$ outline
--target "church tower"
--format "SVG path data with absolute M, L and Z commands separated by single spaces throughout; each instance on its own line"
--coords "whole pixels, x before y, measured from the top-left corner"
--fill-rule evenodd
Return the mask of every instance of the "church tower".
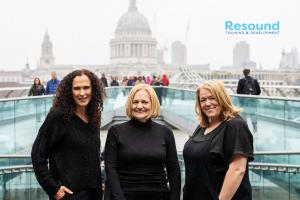
M 55 57 L 54 59 L 53 52 L 53 45 L 50 39 L 50 37 L 48 31 L 46 31 L 43 42 L 42 43 L 41 56 L 39 66 L 41 68 L 48 68 L 54 65 Z

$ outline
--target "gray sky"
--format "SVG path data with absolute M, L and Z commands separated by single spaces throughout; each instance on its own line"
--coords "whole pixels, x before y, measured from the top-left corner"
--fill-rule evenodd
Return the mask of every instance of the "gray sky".
M 152 32 L 156 37 L 160 46 L 168 45 L 169 49 L 166 53 L 166 61 L 170 62 L 170 44 L 177 39 L 187 43 L 188 53 L 188 64 L 202 64 L 209 63 L 212 69 L 218 69 L 221 65 L 232 65 L 232 49 L 236 42 L 245 40 L 250 44 L 251 54 L 251 60 L 262 63 L 264 69 L 277 68 L 280 60 L 282 48 L 289 52 L 292 47 L 300 48 L 300 14 L 299 10 L 300 0 L 281 0 L 277 1 L 271 0 L 229 0 L 225 1 L 215 0 L 137 0 L 138 10 L 146 16 L 151 26 Z M 13 70 L 24 68 L 27 56 L 32 69 L 35 68 L 41 54 L 41 44 L 47 28 L 54 46 L 54 54 L 57 64 L 109 64 L 109 42 L 113 36 L 118 20 L 128 9 L 129 0 L 25 0 L 0 0 L 0 69 Z M 273 23 L 280 20 L 280 35 L 225 35 L 224 25 L 226 20 L 243 23 Z M 186 38 L 186 31 L 189 23 L 189 28 Z

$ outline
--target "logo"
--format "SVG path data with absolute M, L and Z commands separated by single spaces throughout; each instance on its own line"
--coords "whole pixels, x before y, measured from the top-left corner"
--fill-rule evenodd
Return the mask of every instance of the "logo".
M 228 35 L 239 35 L 243 34 L 245 35 L 249 34 L 256 35 L 278 35 L 280 31 L 280 21 L 279 21 L 272 23 L 241 23 L 229 21 L 225 21 L 225 33 Z

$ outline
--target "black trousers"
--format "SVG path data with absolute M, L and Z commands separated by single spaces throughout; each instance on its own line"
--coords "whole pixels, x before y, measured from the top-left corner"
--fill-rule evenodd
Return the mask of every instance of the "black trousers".
M 126 199 L 127 200 L 169 200 L 169 192 L 125 192 L 124 195 Z
M 102 200 L 102 190 L 99 188 L 95 189 L 90 189 L 81 191 L 72 195 L 68 194 L 67 194 L 61 199 L 64 200 Z M 53 199 L 55 198 L 51 198 L 49 199 Z

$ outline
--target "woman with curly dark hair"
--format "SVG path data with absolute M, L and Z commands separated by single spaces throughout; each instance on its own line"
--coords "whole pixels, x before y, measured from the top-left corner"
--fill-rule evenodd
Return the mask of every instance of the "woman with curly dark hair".
M 101 180 L 100 155 L 100 126 L 101 112 L 103 108 L 104 89 L 102 83 L 94 73 L 84 69 L 74 71 L 65 76 L 58 87 L 54 98 L 52 107 L 40 129 L 37 137 L 33 145 L 31 154 L 34 171 L 37 179 L 41 186 L 48 194 L 50 199 L 60 200 L 61 199 L 70 199 L 75 200 L 79 199 L 90 200 L 102 199 Z

